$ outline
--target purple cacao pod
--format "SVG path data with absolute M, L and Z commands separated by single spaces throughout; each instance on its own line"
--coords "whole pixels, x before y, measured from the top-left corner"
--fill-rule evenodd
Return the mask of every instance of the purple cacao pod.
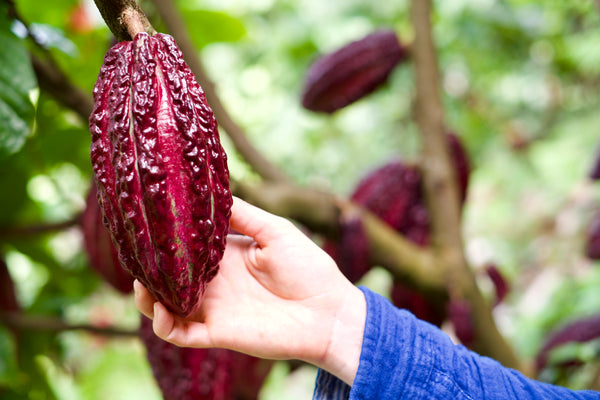
M 447 314 L 449 319 L 453 326 L 456 337 L 467 347 L 471 347 L 475 339 L 475 332 L 472 309 L 471 305 L 467 301 L 463 300 L 452 299 L 447 305 Z
M 328 241 L 323 244 L 323 248 L 336 262 L 341 271 L 347 279 L 354 283 L 358 281 L 370 268 L 368 242 L 364 230 L 361 219 L 356 217 L 352 217 L 345 220 L 341 221 L 340 232 L 340 236 L 337 241 Z
M 350 197 L 353 201 L 371 211 L 395 230 L 417 245 L 424 246 L 429 244 L 430 221 L 423 196 L 421 173 L 416 166 L 407 164 L 399 160 L 393 160 L 366 175 L 359 183 Z M 369 260 L 367 240 L 359 220 L 349 223 L 343 220 L 340 224 L 340 237 L 336 240 L 326 240 L 323 247 L 333 258 L 342 272 L 354 283 L 361 278 L 372 266 Z M 436 300 L 427 298 L 422 294 L 408 288 L 401 282 L 394 281 L 391 295 L 393 304 L 398 307 L 407 309 L 422 319 L 439 326 L 446 318 L 446 308 Z M 454 133 L 447 134 L 449 150 L 454 164 L 462 205 L 466 198 L 470 169 L 467 153 L 459 139 Z
M 319 112 L 331 113 L 352 103 L 369 94 L 386 82 L 391 72 L 399 63 L 407 58 L 408 53 L 406 49 L 399 41 L 397 34 L 390 30 L 381 30 L 370 34 L 359 40 L 352 42 L 333 52 L 321 57 L 309 68 L 305 82 L 302 97 L 302 104 L 306 109 Z
M 151 320 L 143 316 L 140 328 L 140 336 L 146 348 L 146 354 L 154 376 L 165 400 L 256 400 L 264 382 L 273 364 L 272 360 L 265 360 L 229 350 L 214 348 L 203 349 L 193 348 L 182 348 L 162 340 L 154 334 Z
M 90 119 L 92 143 L 90 152 L 102 211 L 123 266 L 171 311 L 184 318 L 196 309 L 208 283 L 215 275 L 224 250 L 232 201 L 226 155 L 220 143 L 216 120 L 203 93 L 172 37 L 162 34 L 151 35 L 140 33 L 131 41 L 118 43 L 107 52 L 94 89 L 94 109 Z
M 600 338 L 600 314 L 590 316 L 578 319 L 568 323 L 550 332 L 537 355 L 535 361 L 535 365 L 538 371 L 547 366 L 549 357 L 552 350 L 562 345 L 575 342 L 582 343 Z
M 96 185 L 93 182 L 86 200 L 86 207 L 82 215 L 80 225 L 82 230 L 85 250 L 91 267 L 115 289 L 124 294 L 130 294 L 133 290 L 133 283 L 134 279 L 130 273 L 122 266 L 119 260 L 117 251 L 112 242 L 108 229 L 104 226 L 102 213 L 98 202 Z
M 510 290 L 509 284 L 505 278 L 500 271 L 496 264 L 492 263 L 488 263 L 484 268 L 487 275 L 493 284 L 496 292 L 496 297 L 494 305 L 497 305 L 502 302 Z
M 428 322 L 439 327 L 444 321 L 446 317 L 446 311 L 444 305 L 438 302 L 434 302 L 422 293 L 414 289 L 408 287 L 398 280 L 394 280 L 390 296 L 392 303 L 398 307 L 406 309 L 420 319 Z

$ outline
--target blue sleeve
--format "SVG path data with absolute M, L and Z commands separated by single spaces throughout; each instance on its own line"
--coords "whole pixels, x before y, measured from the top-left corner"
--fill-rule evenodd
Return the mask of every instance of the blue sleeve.
M 600 392 L 575 391 L 529 379 L 516 370 L 506 368 L 492 359 L 478 355 L 461 345 L 455 345 L 446 334 L 434 326 L 419 320 L 407 311 L 396 308 L 385 298 L 361 286 L 367 302 L 367 315 L 358 372 L 351 387 L 324 370 L 319 369 L 313 400 L 331 400 L 346 399 L 355 400 L 376 399 L 380 400 L 413 399 L 471 399 L 476 400 L 513 399 L 558 399 L 563 400 L 586 399 L 600 399 Z

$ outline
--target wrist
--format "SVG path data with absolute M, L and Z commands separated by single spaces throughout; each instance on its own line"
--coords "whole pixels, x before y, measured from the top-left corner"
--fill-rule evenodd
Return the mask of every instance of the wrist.
M 331 329 L 331 334 L 329 338 L 323 358 L 316 363 L 317 366 L 329 372 L 351 386 L 357 372 L 360 359 L 366 316 L 366 300 L 361 290 L 351 284 L 349 289 L 341 302 L 338 310 L 334 317 Z

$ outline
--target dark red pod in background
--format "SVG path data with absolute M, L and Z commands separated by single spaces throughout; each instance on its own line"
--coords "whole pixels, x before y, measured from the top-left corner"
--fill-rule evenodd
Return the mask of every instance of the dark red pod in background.
M 550 332 L 537 355 L 535 361 L 535 365 L 538 371 L 546 367 L 549 361 L 551 351 L 562 345 L 573 342 L 582 343 L 600 338 L 600 313 L 586 317 L 580 318 L 565 324 L 557 328 Z
M 119 260 L 117 251 L 112 242 L 108 229 L 104 226 L 102 213 L 98 203 L 96 186 L 93 182 L 86 200 L 86 207 L 82 215 L 80 225 L 82 230 L 85 250 L 91 267 L 115 289 L 124 294 L 130 294 L 133 290 L 133 284 L 134 278 L 121 264 Z
M 331 113 L 352 103 L 369 94 L 386 82 L 392 70 L 402 61 L 409 57 L 406 49 L 400 42 L 396 33 L 391 30 L 381 30 L 370 34 L 359 40 L 352 42 L 333 52 L 323 56 L 310 66 L 305 80 L 302 98 L 302 106 L 309 110 L 320 112 Z
M 213 348 L 202 349 L 178 347 L 161 339 L 154 334 L 151 320 L 143 316 L 140 328 L 140 336 L 146 349 L 146 354 L 154 376 L 165 400 L 256 400 L 274 362 L 225 349 Z

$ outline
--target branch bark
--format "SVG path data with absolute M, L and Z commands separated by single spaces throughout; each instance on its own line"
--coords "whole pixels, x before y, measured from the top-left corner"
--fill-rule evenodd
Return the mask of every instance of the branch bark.
M 235 193 L 250 202 L 270 212 L 296 220 L 314 232 L 318 232 L 328 236 L 333 236 L 337 233 L 338 221 L 348 215 L 358 216 L 361 220 L 366 233 L 371 251 L 371 263 L 385 268 L 408 285 L 439 297 L 446 297 L 445 287 L 443 277 L 435 272 L 436 263 L 432 253 L 428 250 L 415 245 L 399 234 L 376 216 L 367 210 L 347 200 L 325 192 L 278 183 L 267 183 L 252 186 L 237 182 L 233 187 Z
M 422 138 L 422 170 L 425 195 L 431 220 L 432 248 L 436 257 L 438 269 L 444 275 L 450 298 L 467 300 L 471 304 L 475 334 L 475 342 L 472 347 L 481 354 L 492 357 L 508 367 L 519 369 L 523 367 L 512 348 L 498 330 L 491 312 L 491 308 L 481 293 L 466 259 L 462 240 L 460 204 L 456 179 L 447 146 L 446 133 L 440 89 L 440 79 L 431 25 L 431 0 L 412 0 L 411 16 L 415 35 L 412 51 L 416 80 L 416 119 Z
M 80 116 L 87 123 L 89 117 L 93 108 L 93 100 L 88 93 L 73 84 L 57 66 L 52 60 L 43 61 L 38 57 L 32 54 L 31 57 L 32 64 L 40 89 L 48 93 L 57 101 Z
M 264 157 L 249 141 L 246 133 L 242 128 L 231 116 L 221 101 L 217 93 L 215 85 L 210 79 L 202 62 L 197 54 L 197 50 L 190 39 L 185 23 L 176 10 L 172 1 L 166 0 L 152 0 L 152 1 L 170 33 L 175 39 L 183 53 L 185 59 L 205 93 L 207 100 L 210 105 L 221 128 L 226 132 L 238 152 L 259 175 L 265 180 L 277 182 L 289 182 L 289 178 L 277 167 Z
M 138 337 L 138 330 L 128 330 L 112 327 L 102 327 L 89 324 L 69 324 L 59 318 L 26 315 L 19 312 L 15 312 L 7 313 L 0 313 L 0 323 L 15 331 L 30 330 L 43 331 L 60 332 L 78 330 L 89 331 L 87 332 L 108 336 L 116 337 L 120 336 L 127 337 Z
M 16 227 L 0 227 L 0 239 L 10 237 L 29 237 L 29 236 L 60 231 L 76 226 L 80 220 L 79 215 L 78 217 L 65 221 L 56 223 L 38 224 Z
M 137 4 L 135 0 L 94 0 L 96 5 L 107 25 L 118 41 L 123 41 L 132 40 L 138 32 L 146 32 L 153 35 L 155 31 L 151 25 L 146 16 Z

